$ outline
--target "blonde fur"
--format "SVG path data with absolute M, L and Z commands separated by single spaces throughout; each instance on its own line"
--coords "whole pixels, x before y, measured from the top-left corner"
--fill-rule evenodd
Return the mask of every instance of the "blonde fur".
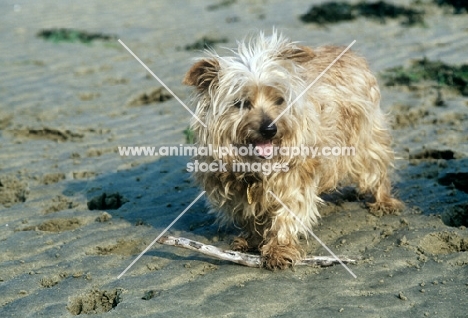
M 184 83 L 195 87 L 196 116 L 206 123 L 206 128 L 194 119 L 191 125 L 199 146 L 211 145 L 215 148 L 232 145 L 247 145 L 267 141 L 278 147 L 290 147 L 305 145 L 318 147 L 337 146 L 356 147 L 356 156 L 321 157 L 287 156 L 281 155 L 268 159 L 251 156 L 222 156 L 216 153 L 211 156 L 196 156 L 196 161 L 208 163 L 222 159 L 227 165 L 227 172 L 194 172 L 194 178 L 206 190 L 211 208 L 223 223 L 234 223 L 244 231 L 234 242 L 232 247 L 243 250 L 258 248 L 263 256 L 266 268 L 285 268 L 301 257 L 298 239 L 299 234 L 307 236 L 307 229 L 316 224 L 319 216 L 318 206 L 322 201 L 319 194 L 333 190 L 344 181 L 356 183 L 361 193 L 373 193 L 375 200 L 369 208 L 389 213 L 401 209 L 403 203 L 392 197 L 388 171 L 394 159 L 385 117 L 380 108 L 380 90 L 364 59 L 348 51 L 301 97 L 307 86 L 342 52 L 343 48 L 327 46 L 314 49 L 291 42 L 276 32 L 268 37 L 261 33 L 250 40 L 239 42 L 237 50 L 231 50 L 232 56 L 222 57 L 211 51 L 207 57 L 195 63 L 185 76 Z M 252 162 L 288 164 L 289 171 L 272 172 L 269 176 L 259 172 L 232 172 L 233 164 Z M 274 136 L 265 137 L 265 127 L 295 100 L 297 100 L 277 122 Z M 272 191 L 299 219 L 299 223 L 268 191 Z M 252 195 L 252 204 L 248 202 L 247 191 Z

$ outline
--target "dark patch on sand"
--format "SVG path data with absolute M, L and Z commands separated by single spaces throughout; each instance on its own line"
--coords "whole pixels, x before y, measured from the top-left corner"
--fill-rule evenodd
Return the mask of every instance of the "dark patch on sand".
M 313 5 L 306 14 L 300 16 L 301 21 L 308 23 L 316 23 L 322 25 L 332 23 L 337 23 L 343 21 L 350 21 L 362 16 L 362 17 L 379 20 L 381 23 L 385 23 L 387 18 L 394 19 L 403 17 L 402 24 L 412 26 L 410 25 L 423 24 L 423 12 L 409 8 L 387 3 L 383 1 L 377 1 L 379 2 L 372 3 L 360 2 L 356 4 L 351 4 L 344 2 L 330 2 L 319 5 Z
M 6 207 L 10 207 L 15 204 L 25 202 L 29 193 L 28 187 L 26 183 L 21 181 L 14 177 L 6 176 L 2 176 L 0 179 L 0 204 Z
M 199 50 L 209 49 L 213 47 L 217 44 L 223 43 L 227 43 L 228 39 L 224 37 L 222 38 L 221 38 L 204 37 L 200 39 L 191 44 L 186 45 L 184 48 L 186 51 Z
M 445 150 L 425 149 L 421 150 L 421 151 L 413 153 L 409 155 L 409 159 L 438 159 L 451 160 L 455 159 L 455 153 L 451 150 Z
M 119 209 L 124 203 L 129 202 L 123 196 L 118 193 L 112 193 L 108 194 L 106 193 L 102 193 L 102 194 L 91 199 L 87 204 L 89 210 L 112 210 Z
M 101 33 L 93 33 L 85 31 L 66 28 L 54 28 L 50 29 L 44 29 L 38 32 L 37 36 L 46 40 L 51 41 L 55 43 L 64 42 L 74 42 L 89 43 L 96 40 L 103 41 L 116 41 L 118 37 L 114 35 L 108 35 Z
M 385 24 L 386 18 L 396 19 L 402 17 L 403 17 L 402 25 L 410 25 L 421 24 L 423 23 L 423 12 L 386 2 L 382 1 L 377 1 L 379 2 L 371 3 L 361 2 L 355 5 L 359 15 L 368 18 L 376 19 Z
M 315 23 L 320 24 L 335 23 L 343 21 L 350 21 L 355 19 L 357 17 L 353 13 L 353 6 L 347 3 L 339 2 L 330 2 L 319 5 L 312 6 L 306 14 L 300 16 L 301 21 L 308 23 Z
M 96 314 L 108 312 L 112 309 L 116 307 L 122 300 L 121 295 L 123 290 L 118 288 L 110 291 L 95 289 L 76 297 L 72 298 L 69 302 L 67 308 L 69 312 L 73 315 L 90 314 Z
M 73 141 L 78 140 L 83 138 L 85 136 L 82 134 L 73 132 L 69 130 L 63 130 L 52 128 L 45 127 L 38 129 L 30 129 L 18 130 L 14 131 L 14 134 L 19 137 L 23 137 L 33 139 L 47 139 L 55 141 Z
M 463 226 L 468 227 L 468 203 L 463 203 L 465 204 L 459 204 L 446 208 L 445 212 L 442 215 L 442 220 L 446 225 L 454 227 L 459 227 Z
M 138 106 L 147 105 L 153 103 L 161 103 L 173 98 L 171 94 L 165 89 L 163 87 L 159 87 L 149 92 L 145 92 L 139 95 L 133 99 L 129 102 L 129 106 Z
M 461 172 L 457 173 L 448 173 L 442 177 L 438 179 L 438 182 L 442 185 L 446 186 L 450 186 L 452 185 L 457 189 L 466 193 L 468 193 L 468 173 L 466 172 Z
M 236 0 L 221 0 L 221 1 L 215 4 L 209 5 L 205 8 L 209 11 L 214 11 L 219 9 L 226 8 L 236 3 L 238 1 Z

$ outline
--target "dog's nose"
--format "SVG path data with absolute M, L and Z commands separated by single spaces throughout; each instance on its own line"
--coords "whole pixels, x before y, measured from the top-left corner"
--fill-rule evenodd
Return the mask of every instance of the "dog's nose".
M 277 127 L 273 122 L 273 125 L 271 121 L 265 121 L 267 122 L 263 122 L 260 128 L 260 134 L 261 134 L 263 138 L 270 139 L 276 135 L 277 131 Z

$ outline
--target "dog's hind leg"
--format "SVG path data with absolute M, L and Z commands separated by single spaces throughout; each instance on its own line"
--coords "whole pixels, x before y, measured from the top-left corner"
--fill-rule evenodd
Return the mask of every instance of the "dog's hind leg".
M 393 167 L 394 153 L 390 147 L 391 139 L 388 130 L 382 128 L 381 119 L 377 116 L 373 124 L 372 132 L 368 138 L 364 138 L 362 143 L 356 152 L 361 151 L 361 153 L 357 153 L 357 160 L 354 165 L 358 181 L 361 192 L 370 192 L 376 201 L 368 204 L 372 212 L 394 213 L 403 209 L 404 205 L 401 201 L 393 197 L 391 190 L 391 184 L 388 173 L 388 170 Z

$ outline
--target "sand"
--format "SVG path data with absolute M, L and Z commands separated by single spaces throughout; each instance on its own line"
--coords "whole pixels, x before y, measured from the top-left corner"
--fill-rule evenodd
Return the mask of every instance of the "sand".
M 362 258 L 356 265 L 349 265 L 358 278 L 354 279 L 341 265 L 324 268 L 300 267 L 274 272 L 217 261 L 191 251 L 156 244 L 119 279 L 119 275 L 202 191 L 194 186 L 186 169 L 187 157 L 119 156 L 117 146 L 159 146 L 185 143 L 185 132 L 191 116 L 174 98 L 169 98 L 158 82 L 115 40 L 86 43 L 51 42 L 35 36 L 41 29 L 68 28 L 116 36 L 135 52 L 183 101 L 189 102 L 190 89 L 180 83 L 193 58 L 201 55 L 195 43 L 204 37 L 228 42 L 214 45 L 231 47 L 251 31 L 278 28 L 291 38 L 312 46 L 331 44 L 347 46 L 356 39 L 353 49 L 366 57 L 375 73 L 424 57 L 452 64 L 467 63 L 468 39 L 467 14 L 453 15 L 449 8 L 439 8 L 427 0 L 414 7 L 425 10 L 424 24 L 406 28 L 399 20 L 377 21 L 363 18 L 331 25 L 304 24 L 299 18 L 314 1 L 155 1 L 59 2 L 45 0 L 1 3 L 0 50 L 0 317 L 67 317 L 83 314 L 114 317 L 466 317 L 468 310 L 468 195 L 467 190 L 468 156 L 468 98 L 448 89 L 442 89 L 443 106 L 437 106 L 437 89 L 427 83 L 412 87 L 382 87 L 382 107 L 392 115 L 394 147 L 398 155 L 394 177 L 395 190 L 408 207 L 398 215 L 372 215 L 348 188 L 327 197 L 328 201 L 321 209 L 322 219 L 314 231 L 335 253 Z M 201 200 L 195 203 L 167 233 L 226 248 L 236 233 L 235 229 L 219 230 Z M 310 254 L 328 255 L 312 238 L 303 246 Z

